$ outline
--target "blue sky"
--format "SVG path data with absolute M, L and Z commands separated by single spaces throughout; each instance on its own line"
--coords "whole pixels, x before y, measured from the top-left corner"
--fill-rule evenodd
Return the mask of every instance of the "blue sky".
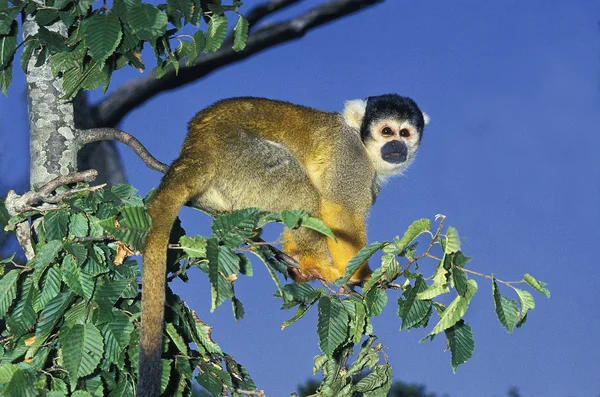
M 549 283 L 552 299 L 535 294 L 537 304 L 526 325 L 509 336 L 495 317 L 489 282 L 478 278 L 479 288 L 466 316 L 475 333 L 476 349 L 473 358 L 453 375 L 442 337 L 419 345 L 423 331 L 398 332 L 400 324 L 393 303 L 374 321 L 378 337 L 389 347 L 387 351 L 397 379 L 425 384 L 430 391 L 465 397 L 502 396 L 511 385 L 518 386 L 524 396 L 567 397 L 591 397 L 600 395 L 600 340 L 596 335 L 600 326 L 597 252 L 600 235 L 600 81 L 600 2 L 590 1 L 476 2 L 420 2 L 391 0 L 312 32 L 304 38 L 268 51 L 186 87 L 158 96 L 129 115 L 119 127 L 137 136 L 157 158 L 167 163 L 175 158 L 184 137 L 188 120 L 200 109 L 221 98 L 248 95 L 283 99 L 332 111 L 340 109 L 344 100 L 391 92 L 412 97 L 433 119 L 426 129 L 418 158 L 405 176 L 393 179 L 384 187 L 369 220 L 369 241 L 384 241 L 402 233 L 413 220 L 444 213 L 461 234 L 464 252 L 473 257 L 470 268 L 507 280 L 520 279 L 526 271 Z M 208 282 L 199 272 L 193 273 L 189 284 L 178 283 L 173 287 L 214 328 L 213 335 L 223 348 L 248 367 L 258 385 L 270 396 L 286 396 L 310 375 L 313 357 L 318 353 L 314 313 L 282 332 L 279 325 L 294 313 L 279 311 L 279 302 L 270 296 L 275 290 L 264 268 L 255 264 L 255 277 L 239 281 L 236 290 L 247 311 L 243 321 L 236 324 L 227 305 L 210 315 Z M 8 99 L 0 97 L 0 172 L 3 192 L 27 174 L 27 115 L 22 72 L 17 71 Z M 147 169 L 126 147 L 121 147 L 130 181 L 144 194 L 159 183 L 160 175 Z M 209 232 L 208 218 L 184 209 L 184 227 L 191 233 Z M 138 75 L 134 70 L 116 74 L 113 87 Z M 246 9 L 256 2 L 246 1 Z M 296 6 L 289 13 L 303 10 Z

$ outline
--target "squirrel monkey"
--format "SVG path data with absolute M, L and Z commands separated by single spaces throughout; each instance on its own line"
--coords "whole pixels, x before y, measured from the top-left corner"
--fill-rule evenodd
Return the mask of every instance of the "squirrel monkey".
M 390 176 L 400 174 L 415 158 L 428 117 L 411 99 L 392 94 L 345 102 L 343 113 L 330 113 L 281 101 L 255 98 L 234 98 L 221 101 L 199 112 L 189 123 L 189 131 L 179 155 L 163 178 L 155 196 L 148 206 L 152 222 L 143 253 L 143 276 L 142 325 L 139 372 L 138 397 L 155 397 L 159 395 L 165 291 L 166 259 L 170 231 L 181 207 L 192 199 L 202 208 L 221 213 L 250 206 L 272 211 L 303 209 L 312 216 L 320 218 L 335 234 L 337 242 L 307 228 L 285 231 L 283 251 L 298 259 L 300 269 L 293 277 L 297 282 L 320 278 L 332 283 L 342 276 L 348 263 L 366 243 L 365 219 L 383 181 Z M 351 283 L 359 284 L 369 278 L 371 271 L 366 263 L 352 276 Z

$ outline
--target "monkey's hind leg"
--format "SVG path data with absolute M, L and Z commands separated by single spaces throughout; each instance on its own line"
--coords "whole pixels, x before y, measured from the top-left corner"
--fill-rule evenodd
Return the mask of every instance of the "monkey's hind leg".
M 300 268 L 299 271 L 294 271 L 289 274 L 296 282 L 304 282 L 316 279 L 321 279 L 329 281 L 331 277 L 330 272 L 332 268 L 332 264 L 328 252 L 326 240 L 321 234 L 313 230 L 301 226 L 299 229 L 291 230 L 286 230 L 283 235 L 284 243 L 284 252 L 298 260 Z
M 326 237 L 329 253 L 333 262 L 331 273 L 331 277 L 328 281 L 333 282 L 344 274 L 349 261 L 357 255 L 361 248 L 365 246 L 367 240 L 365 222 L 365 214 L 351 210 L 340 205 L 327 200 L 322 200 L 321 207 L 321 218 L 326 225 L 330 227 L 336 237 L 337 241 Z M 370 278 L 372 272 L 365 261 L 353 275 L 349 281 L 353 284 L 360 284 Z

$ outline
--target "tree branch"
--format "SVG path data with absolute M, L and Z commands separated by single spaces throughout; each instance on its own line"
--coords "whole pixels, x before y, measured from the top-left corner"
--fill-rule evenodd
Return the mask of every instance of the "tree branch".
M 216 52 L 206 54 L 193 65 L 189 67 L 182 65 L 177 75 L 173 69 L 160 79 L 155 79 L 150 75 L 125 84 L 93 109 L 94 117 L 99 125 L 116 125 L 129 112 L 142 104 L 155 95 L 164 91 L 171 90 L 201 78 L 217 69 L 252 56 L 276 45 L 302 37 L 310 30 L 334 20 L 380 2 L 384 0 L 333 0 L 310 10 L 301 15 L 287 21 L 259 28 L 249 36 L 246 48 L 240 52 L 236 52 L 226 45 Z M 273 1 L 269 10 L 269 4 L 263 5 L 264 9 L 253 10 L 249 15 L 256 21 L 273 12 L 295 2 L 291 0 Z
M 78 142 L 81 146 L 93 142 L 111 140 L 118 141 L 127 145 L 141 158 L 148 167 L 158 171 L 164 173 L 168 170 L 169 166 L 159 161 L 133 136 L 123 131 L 112 128 L 92 128 L 94 129 L 80 130 L 77 131 L 77 136 Z

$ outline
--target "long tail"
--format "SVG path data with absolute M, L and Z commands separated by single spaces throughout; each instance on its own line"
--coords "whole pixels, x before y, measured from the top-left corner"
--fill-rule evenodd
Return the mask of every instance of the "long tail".
M 162 341 L 165 299 L 167 248 L 172 227 L 180 209 L 192 198 L 199 193 L 200 176 L 188 173 L 187 166 L 175 162 L 163 179 L 155 197 L 148 206 L 148 212 L 152 219 L 152 225 L 146 239 L 143 252 L 142 285 L 142 322 L 139 361 L 139 373 L 137 393 L 137 397 L 156 397 L 160 395 Z M 187 181 L 183 176 L 187 176 Z

